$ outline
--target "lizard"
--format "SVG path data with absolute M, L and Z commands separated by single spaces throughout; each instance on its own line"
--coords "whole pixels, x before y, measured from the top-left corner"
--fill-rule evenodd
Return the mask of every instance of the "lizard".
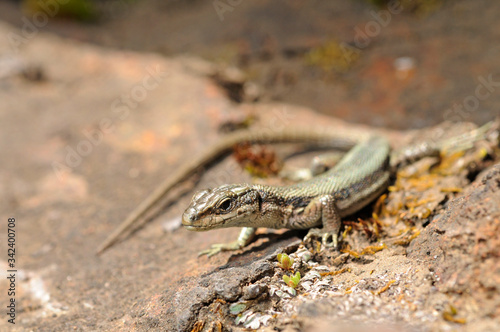
M 255 143 L 309 143 L 328 146 L 347 153 L 334 167 L 311 179 L 287 186 L 274 186 L 259 184 L 227 184 L 211 189 L 206 189 L 195 193 L 189 205 L 182 216 L 182 225 L 187 229 L 193 231 L 205 231 L 219 228 L 234 227 L 243 227 L 237 241 L 225 244 L 216 244 L 200 253 L 211 256 L 221 251 L 241 249 L 250 243 L 258 227 L 298 229 L 310 229 L 304 240 L 314 237 L 320 237 L 325 247 L 338 248 L 338 236 L 343 218 L 358 211 L 377 198 L 387 189 L 391 176 L 399 165 L 432 155 L 439 155 L 443 149 L 466 148 L 475 141 L 481 139 L 492 126 L 492 121 L 482 127 L 461 136 L 446 140 L 425 142 L 407 148 L 398 152 L 393 152 L 387 139 L 383 136 L 364 133 L 340 133 L 326 130 L 293 128 L 278 131 L 260 130 L 242 130 L 229 134 L 225 138 L 210 149 L 199 155 L 164 182 L 130 214 L 128 218 L 114 231 L 98 249 L 99 254 L 119 239 L 117 238 L 141 218 L 175 186 L 197 172 L 201 167 L 209 164 L 230 153 L 234 145 L 242 142 Z

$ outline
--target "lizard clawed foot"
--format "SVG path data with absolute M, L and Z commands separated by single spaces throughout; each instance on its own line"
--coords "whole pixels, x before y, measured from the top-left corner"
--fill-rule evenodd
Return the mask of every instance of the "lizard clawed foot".
M 312 229 L 311 228 L 306 236 L 305 235 L 304 242 L 305 242 L 309 240 L 313 237 L 321 237 L 322 241 L 322 245 L 325 247 L 337 249 L 338 245 L 338 235 L 336 232 L 328 231 L 324 231 L 323 229 L 313 228 Z M 329 238 L 331 238 L 331 242 L 328 242 Z
M 202 251 L 198 253 L 198 256 L 207 255 L 207 257 L 210 257 L 215 255 L 221 252 L 222 251 L 231 251 L 238 250 L 242 248 L 241 244 L 237 241 L 234 241 L 234 242 L 218 244 L 214 244 L 208 249 Z

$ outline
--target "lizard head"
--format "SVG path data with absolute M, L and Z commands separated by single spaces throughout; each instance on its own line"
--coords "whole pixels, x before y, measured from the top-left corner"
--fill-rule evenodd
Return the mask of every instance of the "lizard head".
M 195 193 L 190 204 L 182 216 L 182 223 L 188 230 L 197 231 L 204 231 L 218 228 L 233 227 L 242 227 L 245 222 L 253 219 L 256 211 L 260 211 L 260 196 L 258 192 L 248 184 L 232 184 L 230 185 L 225 185 L 212 189 L 207 189 Z

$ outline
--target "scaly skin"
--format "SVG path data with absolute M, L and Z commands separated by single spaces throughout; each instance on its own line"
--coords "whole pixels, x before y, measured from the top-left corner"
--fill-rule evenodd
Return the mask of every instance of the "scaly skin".
M 188 230 L 201 231 L 229 227 L 246 227 L 237 241 L 226 245 L 215 245 L 212 249 L 202 252 L 211 255 L 223 250 L 231 250 L 240 248 L 247 245 L 257 227 L 299 229 L 311 229 L 307 237 L 320 236 L 325 246 L 337 247 L 338 235 L 341 225 L 341 218 L 358 211 L 379 196 L 387 188 L 390 174 L 389 167 L 390 148 L 386 139 L 377 136 L 373 136 L 353 147 L 337 165 L 328 171 L 309 180 L 295 184 L 281 187 L 252 184 L 234 184 L 201 191 L 195 194 L 190 205 L 183 214 L 182 223 Z M 323 226 L 321 230 L 313 227 Z

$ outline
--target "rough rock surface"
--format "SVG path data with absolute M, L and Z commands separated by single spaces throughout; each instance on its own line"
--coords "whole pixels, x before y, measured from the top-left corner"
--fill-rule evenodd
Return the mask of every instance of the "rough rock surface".
M 496 165 L 482 174 L 465 192 L 462 196 L 450 202 L 443 214 L 435 218 L 425 230 L 411 244 L 408 249 L 408 258 L 424 263 L 435 275 L 437 288 L 444 293 L 453 294 L 459 306 L 468 308 L 472 317 L 496 318 L 497 322 L 500 316 L 500 299 L 497 294 L 500 294 L 500 225 L 500 165 Z

